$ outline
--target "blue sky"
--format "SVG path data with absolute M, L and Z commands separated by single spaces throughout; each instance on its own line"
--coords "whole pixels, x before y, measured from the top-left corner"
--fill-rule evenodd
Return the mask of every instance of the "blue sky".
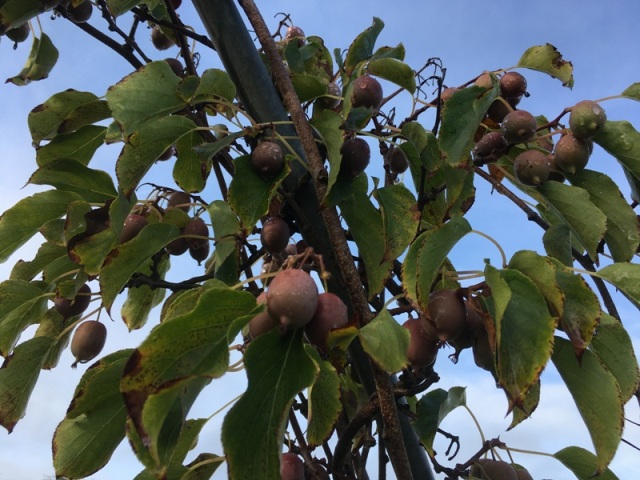
M 285 11 L 309 35 L 321 35 L 329 49 L 346 49 L 357 33 L 369 26 L 374 15 L 386 23 L 377 45 L 405 43 L 408 64 L 417 69 L 430 57 L 440 57 L 447 69 L 446 84 L 461 85 L 484 71 L 513 66 L 528 47 L 548 42 L 556 46 L 574 66 L 575 85 L 572 91 L 543 74 L 525 71 L 531 95 L 519 107 L 553 118 L 566 107 L 584 99 L 597 99 L 617 94 L 640 79 L 640 36 L 637 29 L 640 6 L 635 0 L 518 2 L 503 0 L 484 2 L 456 0 L 408 1 L 285 1 L 257 2 L 271 28 L 277 25 L 274 14 Z M 107 87 L 131 71 L 127 63 L 68 23 L 41 15 L 42 26 L 61 50 L 60 60 L 49 79 L 20 88 L 0 83 L 0 138 L 3 172 L 0 176 L 0 212 L 37 190 L 33 187 L 23 187 L 36 166 L 26 122 L 28 112 L 53 94 L 71 87 L 103 95 Z M 495 389 L 490 375 L 475 368 L 469 352 L 463 352 L 459 365 L 452 365 L 442 353 L 435 366 L 442 379 L 438 387 L 466 386 L 469 405 L 479 418 L 487 437 L 499 436 L 514 447 L 553 453 L 566 445 L 578 445 L 591 449 L 590 439 L 564 386 L 550 367 L 543 375 L 542 403 L 531 419 L 507 434 L 506 402 L 502 393 Z M 50 449 L 51 435 L 66 410 L 75 385 L 87 366 L 70 370 L 71 358 L 67 352 L 56 370 L 42 374 L 25 417 L 10 435 L 0 431 L 0 479 L 34 479 L 53 478 Z M 478 198 L 468 217 L 473 227 L 494 236 L 510 255 L 521 248 L 541 250 L 541 231 L 525 219 L 522 213 L 478 181 Z M 192 416 L 207 416 L 242 391 L 242 372 L 213 384 L 195 406 Z M 475 235 L 463 241 L 452 254 L 458 269 L 481 269 L 484 257 L 498 265 L 498 251 L 488 242 Z M 92 479 L 132 478 L 141 468 L 125 441 L 118 450 L 110 465 Z M 573 476 L 554 460 L 532 455 L 518 455 L 515 460 L 529 468 L 535 478 L 569 479 Z M 453 413 L 443 428 L 464 438 L 460 462 L 479 447 L 479 437 L 470 427 L 469 418 L 461 411 Z M 0 45 L 0 78 L 12 77 L 21 69 L 30 47 L 24 43 L 14 52 L 4 37 Z M 148 334 L 148 329 L 130 334 L 115 314 L 105 352 L 138 344 Z M 611 120 L 627 119 L 640 129 L 640 103 L 627 100 L 612 100 L 602 104 Z M 588 167 L 607 173 L 618 182 L 628 199 L 628 190 L 615 160 L 597 148 Z M 622 444 L 611 467 L 623 480 L 640 467 L 637 452 Z M 640 352 L 640 315 L 623 299 L 619 304 L 623 318 Z M 210 421 L 200 440 L 203 450 L 221 453 L 217 432 L 222 419 L 220 415 Z M 8 277 L 11 264 L 19 258 L 31 258 L 35 244 L 28 244 L 22 254 L 0 266 L 0 280 Z M 184 22 L 202 30 L 187 0 L 180 10 Z M 201 68 L 220 66 L 215 54 L 202 48 Z M 624 437 L 640 445 L 640 428 L 627 423 Z M 101 160 L 106 166 L 117 157 L 118 148 L 106 149 Z M 156 60 L 177 54 L 177 49 L 157 53 L 149 46 L 148 51 Z M 636 421 L 640 420 L 640 409 L 632 401 L 626 415 Z M 224 467 L 214 478 L 226 478 Z M 97 25 L 100 19 L 95 13 L 91 22 Z M 409 96 L 399 96 L 399 103 L 408 101 Z M 435 449 L 445 451 L 444 442 Z

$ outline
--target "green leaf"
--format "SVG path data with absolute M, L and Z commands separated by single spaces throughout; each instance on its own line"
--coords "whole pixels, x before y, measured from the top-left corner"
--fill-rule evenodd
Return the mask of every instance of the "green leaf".
M 196 129 L 196 125 L 190 120 L 182 116 L 166 116 L 158 119 L 143 126 L 129 137 L 117 161 L 116 172 L 121 189 L 127 194 L 131 193 L 136 188 L 147 172 L 160 156 L 171 146 L 177 142 L 183 137 Z
M 4 362 L 0 370 L 0 424 L 11 433 L 17 422 L 24 416 L 29 398 L 39 376 L 41 368 L 53 343 L 53 339 L 45 337 L 38 337 L 26 341 L 17 346 L 14 351 Z
M 106 98 L 114 118 L 120 125 L 122 130 L 126 136 L 138 130 L 149 121 L 160 118 L 180 110 L 186 106 L 186 102 L 178 95 L 177 88 L 180 80 L 173 72 L 166 61 L 157 61 L 149 63 L 123 79 L 107 91 Z
M 571 240 L 571 231 L 567 224 L 557 224 L 555 225 L 551 225 L 545 232 L 543 236 L 543 242 L 546 253 L 551 257 L 555 258 L 561 262 L 565 266 L 573 266 L 573 260 Z
M 19 86 L 23 86 L 28 84 L 32 81 L 37 81 L 47 78 L 58 60 L 59 52 L 50 39 L 46 34 L 42 33 L 40 39 L 34 36 L 31 50 L 29 56 L 25 65 L 18 75 L 8 78 L 4 83 L 12 83 Z
M 341 161 L 341 155 L 340 150 L 344 140 L 340 128 L 343 122 L 342 117 L 336 112 L 329 110 L 322 110 L 319 114 L 315 114 L 310 123 L 318 132 L 326 148 L 329 166 L 329 174 L 325 199 L 329 199 L 333 185 L 337 182 Z
M 521 405 L 517 408 L 513 408 L 513 414 L 512 421 L 507 430 L 510 430 L 514 428 L 523 421 L 529 418 L 538 406 L 540 398 L 540 393 L 541 387 L 539 379 L 527 392 L 525 395 Z
M 214 103 L 222 99 L 228 103 L 232 103 L 236 95 L 236 88 L 228 73 L 219 69 L 207 69 L 201 75 L 199 84 L 190 103 L 199 103 L 210 102 Z
M 39 185 L 51 185 L 57 189 L 76 193 L 89 203 L 102 203 L 114 198 L 117 194 L 116 190 L 110 175 L 104 171 L 92 169 L 75 160 L 69 159 L 62 159 L 47 164 L 39 168 L 30 178 L 28 183 Z
M 408 330 L 400 325 L 386 309 L 384 309 L 366 325 L 361 328 L 359 332 L 359 336 L 364 350 L 380 367 L 389 372 L 396 372 L 406 367 L 408 363 L 407 352 L 409 347 L 410 335 Z
M 608 176 L 602 173 L 586 169 L 574 175 L 567 175 L 568 179 L 572 185 L 585 189 L 589 194 L 591 202 L 599 208 L 606 216 L 606 231 L 604 238 L 615 262 L 626 262 L 631 260 L 636 252 L 640 241 L 638 230 L 638 221 L 635 212 L 625 200 L 615 182 Z
M 377 49 L 372 56 L 372 60 L 387 58 L 395 59 L 400 61 L 404 61 L 406 53 L 406 50 L 402 42 L 395 47 L 384 46 Z
M 561 53 L 552 45 L 548 43 L 544 45 L 531 47 L 527 49 L 518 62 L 517 66 L 540 71 L 560 80 L 565 87 L 572 88 L 574 84 L 573 71 L 572 63 L 563 59 Z
M 130 241 L 120 245 L 111 252 L 105 262 L 100 277 L 100 283 L 103 305 L 109 311 L 117 295 L 135 272 L 139 271 L 147 265 L 150 259 L 154 255 L 162 248 L 180 235 L 179 229 L 174 225 L 158 223 L 148 225 L 142 229 L 140 233 Z
M 570 342 L 556 336 L 552 360 L 572 396 L 589 432 L 596 451 L 596 459 L 594 471 L 590 472 L 590 475 L 602 473 L 612 459 L 620 442 L 624 420 L 624 413 L 621 398 L 620 389 L 615 379 L 602 365 L 594 354 L 588 350 L 584 351 L 580 364 L 574 353 Z
M 353 43 L 349 47 L 344 63 L 344 67 L 348 75 L 350 75 L 356 66 L 361 62 L 369 59 L 373 54 L 375 43 L 380 33 L 384 27 L 384 23 L 378 18 L 374 16 L 372 26 L 368 28 L 357 36 Z
M 98 99 L 93 93 L 74 90 L 67 90 L 52 96 L 42 104 L 37 106 L 29 113 L 28 120 L 29 127 L 34 144 L 38 144 L 43 140 L 53 139 L 58 133 L 60 133 L 68 118 L 72 117 L 77 110 L 93 103 Z
M 419 306 L 421 310 L 426 311 L 428 302 L 428 298 L 441 265 L 451 250 L 461 238 L 471 231 L 471 227 L 464 217 L 454 217 L 450 221 L 439 227 L 434 228 L 423 233 L 412 243 L 403 264 L 403 286 L 409 299 Z
M 238 239 L 241 238 L 242 229 L 239 220 L 227 202 L 219 200 L 210 203 L 208 207 L 208 211 L 212 222 L 213 232 L 216 239 L 215 247 L 210 268 L 217 274 L 219 270 L 227 259 L 231 257 L 239 258 L 240 254 L 239 250 Z M 234 277 L 237 282 L 237 270 Z
M 636 82 L 630 86 L 622 92 L 621 96 L 635 100 L 640 101 L 640 82 Z
M 146 324 L 151 309 L 160 304 L 164 298 L 166 290 L 162 288 L 152 288 L 148 285 L 141 285 L 134 288 L 128 288 L 127 297 L 121 309 L 121 316 L 129 331 L 141 328 Z M 152 261 L 140 272 L 147 275 L 154 273 L 162 280 L 170 267 L 170 263 L 169 256 L 164 256 L 154 267 L 154 271 L 152 272 Z
M 11 271 L 10 278 L 13 280 L 20 280 L 29 281 L 33 280 L 36 275 L 46 269 L 52 264 L 62 259 L 68 259 L 66 247 L 47 242 L 40 246 L 34 258 L 30 261 L 18 260 Z M 45 281 L 47 277 L 45 274 Z
M 179 480 L 209 480 L 216 470 L 225 462 L 225 458 L 214 454 L 202 453 L 197 456 L 193 461 L 187 464 L 188 470 Z
M 171 463 L 183 463 L 189 452 L 197 442 L 202 428 L 207 424 L 208 420 L 207 418 L 201 418 L 199 419 L 190 419 L 185 422 L 181 430 L 180 435 L 171 458 Z
M 82 233 L 69 239 L 68 249 L 69 255 L 75 263 L 82 265 L 85 273 L 89 275 L 96 275 L 100 274 L 103 264 L 113 248 L 117 246 L 118 241 L 113 230 L 108 228 L 92 235 Z
M 557 268 L 551 259 L 539 255 L 533 251 L 522 250 L 515 253 L 509 262 L 508 267 L 513 269 L 518 270 L 526 275 L 534 282 L 549 304 L 550 310 L 554 316 L 561 316 L 564 308 L 565 296 L 556 279 Z
M 55 430 L 52 444 L 54 468 L 58 477 L 83 478 L 96 472 L 106 465 L 114 451 L 124 438 L 127 414 L 124 402 L 119 390 L 120 378 L 132 350 L 120 350 L 103 358 L 89 367 L 79 382 L 65 417 Z
M 206 160 L 202 154 L 198 154 L 194 147 L 202 145 L 203 141 L 201 136 L 196 131 L 189 134 L 185 135 L 177 141 L 176 147 L 177 153 L 177 160 L 174 165 L 173 176 L 176 183 L 183 191 L 192 193 L 201 192 L 205 186 L 205 180 L 203 174 L 203 165 Z
M 622 396 L 622 404 L 626 404 L 630 400 L 637 390 L 640 382 L 640 371 L 629 333 L 618 320 L 603 312 L 598 329 L 591 342 L 590 349 L 609 372 L 613 374 L 620 388 Z
M 4 31 L 15 28 L 35 17 L 46 9 L 44 4 L 39 0 L 0 0 L 0 31 Z M 47 9 L 53 8 L 50 1 Z
M 595 330 L 600 320 L 600 304 L 598 298 L 581 276 L 574 274 L 571 270 L 562 268 L 558 262 L 556 278 L 558 284 L 563 291 L 565 296 L 564 310 L 560 320 L 560 326 L 566 334 L 574 347 L 576 355 L 580 357 L 591 341 Z
M 348 226 L 358 248 L 359 255 L 363 259 L 369 288 L 369 297 L 372 298 L 384 288 L 384 284 L 390 273 L 392 266 L 392 260 L 385 260 L 386 247 L 383 229 L 383 222 L 381 214 L 372 203 L 365 190 L 353 184 L 352 196 L 340 203 L 340 212 Z
M 227 461 L 229 478 L 278 478 L 280 470 L 280 454 L 282 447 L 282 441 L 291 403 L 296 394 L 313 383 L 317 375 L 317 367 L 304 349 L 302 329 L 297 329 L 283 336 L 274 331 L 261 335 L 249 344 L 244 357 L 244 362 L 248 379 L 248 386 L 246 391 L 225 417 L 222 427 L 222 440 Z
M 490 310 L 491 316 L 497 326 L 500 323 L 511 300 L 511 291 L 509 286 L 505 279 L 501 276 L 501 271 L 492 266 L 487 264 L 484 272 L 485 276 L 485 280 L 491 291 L 491 295 L 487 304 Z M 499 329 L 496 333 L 496 343 L 501 333 Z
M 439 145 L 445 160 L 451 165 L 455 166 L 465 163 L 470 157 L 470 151 L 474 144 L 474 138 L 477 130 L 492 102 L 497 98 L 499 91 L 497 81 L 493 77 L 493 87 L 489 89 L 476 86 L 465 88 L 455 92 L 442 109 L 442 121 L 439 134 Z
M 613 285 L 618 289 L 638 308 L 640 308 L 640 265 L 628 263 L 614 263 L 599 270 L 595 275 L 605 280 Z
M 496 336 L 497 372 L 498 380 L 513 404 L 522 406 L 527 392 L 538 380 L 551 355 L 556 321 L 549 313 L 545 298 L 532 280 L 521 272 L 511 269 L 504 269 L 499 273 L 510 289 L 511 295 L 502 319 L 496 320 Z
M 411 192 L 402 184 L 395 184 L 374 190 L 373 194 L 380 206 L 385 244 L 384 260 L 394 260 L 402 254 L 414 239 L 419 225 L 420 217 L 417 208 L 417 201 Z
M 24 198 L 0 216 L 0 263 L 6 261 L 10 255 L 25 243 L 49 221 L 59 218 L 66 213 L 68 204 L 81 198 L 76 193 L 52 190 L 43 192 Z
M 37 148 L 36 155 L 36 159 L 38 166 L 42 167 L 61 159 L 72 159 L 84 165 L 88 165 L 96 150 L 103 144 L 106 131 L 106 127 L 87 125 L 72 133 L 59 135 L 46 145 Z
M 69 322 L 52 307 L 43 314 L 40 318 L 34 337 L 46 337 L 52 339 L 53 342 L 44 360 L 41 368 L 49 370 L 57 366 L 63 351 L 67 348 L 71 336 L 74 331 L 67 329 Z
M 256 173 L 252 167 L 250 156 L 246 155 L 234 159 L 235 174 L 229 187 L 228 199 L 229 203 L 240 219 L 244 228 L 250 230 L 255 226 L 259 219 L 267 213 L 270 201 L 277 194 L 277 190 L 280 184 L 290 171 L 287 163 L 283 169 L 276 178 L 270 181 L 265 180 Z
M 214 288 L 204 291 L 190 311 L 183 312 L 155 327 L 133 354 L 122 378 L 121 387 L 129 413 L 134 421 L 137 431 L 145 441 L 153 443 L 152 449 L 157 448 L 157 438 L 147 438 L 150 433 L 158 433 L 166 418 L 166 413 L 162 414 L 159 405 L 168 398 L 160 398 L 165 391 L 169 397 L 173 397 L 177 388 L 197 377 L 218 377 L 225 373 L 229 360 L 228 331 L 233 321 L 248 314 L 255 306 L 255 298 L 248 292 L 236 291 L 226 288 Z M 151 397 L 155 397 L 155 411 L 152 405 L 146 405 Z
M 596 470 L 597 460 L 595 455 L 588 451 L 582 448 L 574 446 L 570 446 L 556 452 L 553 456 L 572 472 L 579 480 L 591 480 Z M 620 480 L 610 469 L 607 468 L 598 475 L 598 480 Z
M 611 155 L 616 158 L 623 167 L 626 175 L 634 178 L 629 178 L 629 182 L 632 190 L 636 188 L 636 183 L 640 177 L 640 133 L 627 121 L 607 121 L 604 126 L 592 140 L 600 146 Z
M 415 93 L 416 87 L 415 74 L 411 67 L 405 63 L 394 58 L 380 58 L 372 59 L 367 65 L 367 71 L 372 75 L 383 78 L 403 88 L 412 94 Z
M 428 392 L 417 402 L 417 417 L 413 424 L 422 444 L 431 456 L 435 455 L 433 448 L 433 443 L 439 426 L 449 413 L 458 407 L 466 405 L 466 391 L 464 387 L 453 387 L 448 391 L 439 388 Z
M 327 94 L 327 83 L 315 75 L 301 74 L 291 76 L 291 80 L 300 102 L 306 102 Z
M 142 2 L 139 0 L 106 0 L 107 5 L 111 14 L 115 17 L 127 12 L 132 8 Z
M 10 353 L 23 331 L 30 325 L 37 323 L 46 310 L 47 300 L 41 285 L 22 280 L 6 280 L 0 284 L 0 355 L 7 357 Z
M 606 231 L 607 217 L 591 200 L 588 192 L 582 188 L 571 186 L 558 182 L 547 182 L 537 188 L 538 192 L 543 195 L 548 202 L 548 205 L 539 205 L 538 209 L 543 213 L 551 209 L 555 213 L 560 216 L 570 229 L 572 234 L 582 244 L 593 261 L 597 263 L 597 248 Z
M 307 440 L 310 445 L 317 446 L 322 444 L 331 434 L 342 410 L 342 405 L 340 399 L 340 379 L 336 370 L 329 361 L 321 359 L 318 353 L 313 347 L 305 345 L 307 353 L 315 363 L 318 372 L 314 384 L 309 388 L 308 397 L 308 415 Z

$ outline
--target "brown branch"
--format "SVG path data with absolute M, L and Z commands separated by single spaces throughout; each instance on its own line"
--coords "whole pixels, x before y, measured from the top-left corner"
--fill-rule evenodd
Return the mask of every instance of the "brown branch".
M 151 61 L 144 53 L 133 38 L 133 35 L 128 35 L 119 28 L 115 22 L 110 12 L 105 0 L 98 0 L 98 5 L 103 17 L 108 25 L 108 29 L 116 33 L 121 36 L 125 43 L 131 50 L 137 52 L 142 58 L 147 63 Z
M 149 21 L 160 26 L 163 26 L 192 39 L 215 51 L 215 47 L 209 38 L 203 35 L 198 34 L 187 28 L 181 25 L 176 25 L 173 23 L 157 19 L 144 10 L 138 7 L 135 7 L 130 10 L 141 19 L 145 21 Z

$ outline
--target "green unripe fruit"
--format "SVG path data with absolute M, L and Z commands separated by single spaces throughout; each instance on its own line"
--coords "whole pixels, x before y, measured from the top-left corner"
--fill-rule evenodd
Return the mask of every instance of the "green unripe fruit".
M 75 362 L 71 365 L 74 369 L 79 363 L 85 363 L 96 357 L 102 350 L 106 340 L 107 330 L 102 322 L 91 320 L 83 322 L 79 325 L 74 333 L 70 346 L 71 352 L 75 358 Z
M 516 110 L 506 115 L 502 123 L 502 131 L 505 138 L 509 143 L 514 144 L 525 143 L 533 139 L 537 128 L 537 124 L 535 119 L 532 114 L 524 110 Z
M 578 103 L 572 108 L 569 119 L 569 126 L 573 135 L 577 138 L 583 139 L 592 137 L 602 129 L 606 122 L 607 118 L 606 114 L 603 108 L 597 102 L 585 100 Z
M 543 184 L 549 177 L 550 171 L 550 167 L 548 155 L 538 150 L 528 150 L 518 155 L 515 159 L 513 168 L 516 178 L 525 185 L 532 186 L 537 186 Z

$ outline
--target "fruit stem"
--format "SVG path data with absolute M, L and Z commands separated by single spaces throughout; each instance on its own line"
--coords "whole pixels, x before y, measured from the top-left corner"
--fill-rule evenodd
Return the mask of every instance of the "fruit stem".
M 231 287 L 232 290 L 236 290 L 240 288 L 244 285 L 258 280 L 262 280 L 274 277 L 279 273 L 279 271 L 275 271 L 277 272 L 265 273 L 251 277 L 244 280 Z
M 502 448 L 508 451 L 508 452 L 512 452 L 528 454 L 544 456 L 549 456 L 547 457 L 555 458 L 555 456 L 554 455 L 549 453 L 530 450 L 519 449 L 511 447 L 504 445 Z
M 383 310 L 386 310 L 391 303 L 402 298 L 404 298 L 407 296 L 403 293 L 396 295 L 391 298 L 387 301 L 385 303 L 383 306 Z
M 600 103 L 606 101 L 616 99 L 628 99 L 630 98 L 622 95 L 615 95 L 611 96 L 608 96 L 594 101 L 597 103 Z
M 208 417 L 205 419 L 208 421 L 236 402 L 241 398 L 243 394 L 239 394 L 217 410 Z
M 478 430 L 481 437 L 482 443 L 484 444 L 486 440 L 485 436 L 478 420 L 470 408 L 465 404 L 464 407 L 468 412 L 476 426 Z
M 471 232 L 479 235 L 485 238 L 491 242 L 496 246 L 500 253 L 502 260 L 503 269 L 507 267 L 507 261 L 505 253 L 501 246 L 494 238 L 483 232 L 473 229 Z

